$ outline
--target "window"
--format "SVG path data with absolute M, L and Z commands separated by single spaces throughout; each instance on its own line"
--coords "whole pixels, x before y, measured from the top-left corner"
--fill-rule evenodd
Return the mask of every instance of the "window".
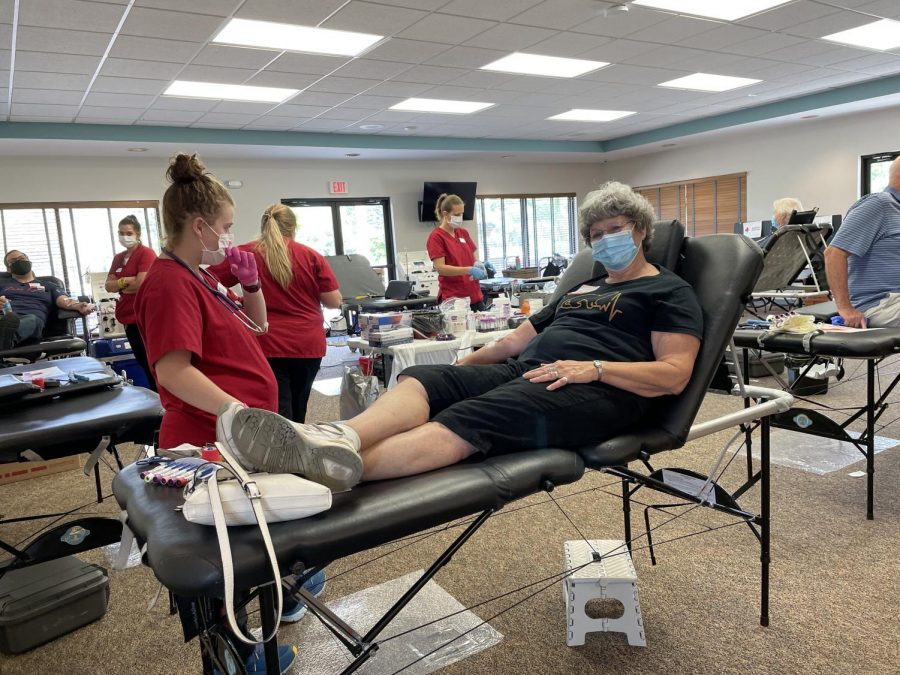
M 497 271 L 513 266 L 518 256 L 523 267 L 545 267 L 551 256 L 560 255 L 566 257 L 574 254 L 579 247 L 575 212 L 576 202 L 574 194 L 544 194 L 540 195 L 484 195 L 476 197 L 476 210 L 480 247 L 480 257 L 494 266 Z
M 89 282 L 84 278 L 87 273 L 107 273 L 114 254 L 121 249 L 117 241 L 117 225 L 125 215 L 134 214 L 142 224 L 142 241 L 158 252 L 160 247 L 158 201 L 130 201 L 97 203 L 0 204 L 0 233 L 4 253 L 12 249 L 23 250 L 32 261 L 34 273 L 38 276 L 52 275 L 63 281 L 68 294 L 72 296 L 91 295 Z
M 891 162 L 900 155 L 900 151 L 895 152 L 889 152 L 863 156 L 861 158 L 861 188 L 860 195 L 863 196 L 870 193 L 883 191 L 888 186 L 888 172 Z
M 648 186 L 635 187 L 634 191 L 646 197 L 654 208 L 658 219 L 663 220 L 677 219 L 683 223 L 689 236 L 699 236 L 720 232 L 733 233 L 735 224 L 746 221 L 746 173 L 742 173 Z

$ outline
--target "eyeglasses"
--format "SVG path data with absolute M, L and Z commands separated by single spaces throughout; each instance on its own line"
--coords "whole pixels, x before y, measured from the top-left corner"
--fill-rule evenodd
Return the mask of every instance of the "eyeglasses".
M 627 222 L 621 225 L 613 226 L 608 232 L 595 232 L 590 234 L 590 241 L 593 243 L 602 240 L 604 236 L 616 234 L 622 231 L 630 225 L 633 229 L 636 223 L 633 221 L 625 221 Z

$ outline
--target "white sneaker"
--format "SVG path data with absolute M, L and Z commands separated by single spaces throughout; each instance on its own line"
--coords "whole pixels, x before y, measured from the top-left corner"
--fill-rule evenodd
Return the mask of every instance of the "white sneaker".
M 216 435 L 217 441 L 224 444 L 232 453 L 244 469 L 250 472 L 257 472 L 261 470 L 254 465 L 237 448 L 231 436 L 234 417 L 238 411 L 245 410 L 245 406 L 237 402 L 234 401 L 222 404 L 219 409 L 216 422 Z
M 360 440 L 355 431 L 346 425 L 327 423 L 305 424 L 294 423 L 276 413 L 260 409 L 241 408 L 228 411 L 218 419 L 226 428 L 222 440 L 243 462 L 247 461 L 257 470 L 273 473 L 295 473 L 328 487 L 335 493 L 350 489 L 362 479 L 363 465 L 359 452 Z

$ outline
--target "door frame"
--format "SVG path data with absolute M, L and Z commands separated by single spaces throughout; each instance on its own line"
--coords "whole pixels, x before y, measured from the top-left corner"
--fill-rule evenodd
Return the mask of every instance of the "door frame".
M 340 207 L 351 205 L 381 205 L 383 213 L 387 263 L 383 265 L 372 265 L 373 269 L 380 268 L 386 268 L 389 280 L 396 280 L 396 263 L 393 228 L 389 197 L 351 198 L 285 198 L 280 200 L 282 204 L 293 207 L 302 206 L 330 206 L 332 210 L 332 218 L 335 247 L 335 255 L 341 255 L 345 253 L 344 248 L 343 235 L 341 228 Z

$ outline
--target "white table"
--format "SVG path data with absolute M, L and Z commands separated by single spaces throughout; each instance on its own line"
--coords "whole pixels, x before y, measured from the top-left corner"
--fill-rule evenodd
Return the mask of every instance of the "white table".
M 468 353 L 469 347 L 481 346 L 508 335 L 512 330 L 506 329 L 501 331 L 483 332 L 469 331 L 468 336 L 448 341 L 426 340 L 415 340 L 410 343 L 389 347 L 372 347 L 364 340 L 351 338 L 349 345 L 358 347 L 362 353 L 381 353 L 392 359 L 393 363 L 388 374 L 386 362 L 386 387 L 391 388 L 396 385 L 398 375 L 406 368 L 413 365 L 438 364 L 450 364 Z

